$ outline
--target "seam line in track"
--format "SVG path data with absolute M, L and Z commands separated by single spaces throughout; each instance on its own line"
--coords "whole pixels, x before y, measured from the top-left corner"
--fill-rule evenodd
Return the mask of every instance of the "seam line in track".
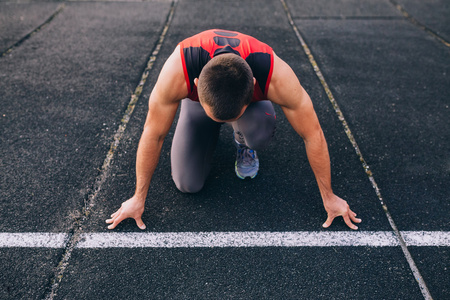
M 56 11 L 44 22 L 32 31 L 31 32 L 27 34 L 18 41 L 8 48 L 1 53 L 0 57 L 3 57 L 11 53 L 14 49 L 18 47 L 24 42 L 30 38 L 41 30 L 51 22 L 56 16 L 62 12 L 65 7 L 65 4 L 61 4 L 63 5 L 59 5 Z
M 424 298 L 428 300 L 432 298 L 427 286 L 416 265 L 408 249 L 404 239 L 397 227 L 385 203 L 369 166 L 365 160 L 355 139 L 341 110 L 324 77 L 311 51 L 300 33 L 300 32 L 293 20 L 289 8 L 284 0 L 280 0 L 281 3 L 285 11 L 289 23 L 302 46 L 303 50 L 307 57 L 322 85 L 336 113 L 344 128 L 344 130 L 347 136 L 355 150 L 370 181 L 380 202 L 388 220 L 398 240 L 405 257 Z
M 424 31 L 439 41 L 446 46 L 450 48 L 450 42 L 440 35 L 433 30 L 428 27 L 420 22 L 411 15 L 399 4 L 394 0 L 389 0 L 392 5 L 396 7 L 396 9 L 400 11 L 404 17 L 405 18 L 411 23 L 417 27 Z
M 103 184 L 109 176 L 110 172 L 110 167 L 115 153 L 136 105 L 139 99 L 148 76 L 153 67 L 173 18 L 175 9 L 179 0 L 174 0 L 171 4 L 166 20 L 159 37 L 153 48 L 149 59 L 147 65 L 142 74 L 140 81 L 136 87 L 118 128 L 115 134 L 109 150 L 103 163 L 100 174 L 96 178 L 92 192 L 88 195 L 88 199 L 83 209 L 82 216 L 74 222 L 73 227 L 68 235 L 64 245 L 64 252 L 48 288 L 43 299 L 54 299 L 58 291 L 63 275 L 69 264 L 70 258 L 79 241 L 83 233 L 83 225 L 89 217 L 95 204 L 96 197 L 101 189 Z
M 396 16 L 296 16 L 298 17 L 293 17 L 293 20 L 369 20 L 373 21 L 380 20 L 384 21 L 397 20 L 402 20 L 403 18 L 404 17 Z

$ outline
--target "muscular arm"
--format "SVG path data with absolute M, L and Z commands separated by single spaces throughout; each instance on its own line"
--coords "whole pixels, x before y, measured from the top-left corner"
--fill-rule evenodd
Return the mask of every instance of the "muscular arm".
M 135 196 L 145 202 L 151 179 L 158 162 L 163 142 L 169 130 L 174 118 L 179 102 L 165 103 L 158 100 L 164 97 L 163 93 L 156 91 L 157 87 L 151 94 L 149 102 L 149 109 L 146 120 L 137 151 L 136 166 L 136 185 Z
M 274 102 L 280 105 L 288 120 L 298 134 L 303 138 L 309 163 L 314 173 L 328 217 L 323 226 L 326 227 L 330 226 L 334 218 L 338 216 L 342 216 L 349 227 L 353 229 L 358 229 L 352 222 L 360 223 L 360 219 L 357 219 L 355 213 L 351 211 L 346 201 L 335 195 L 332 190 L 331 181 L 330 161 L 327 144 L 322 130 L 312 104 L 310 97 L 301 85 L 292 69 L 283 61 L 275 55 L 274 64 L 274 68 L 271 82 L 268 93 L 268 98 Z
M 123 220 L 127 218 L 134 218 L 139 228 L 145 229 L 145 226 L 141 218 L 151 179 L 158 163 L 163 142 L 172 124 L 181 99 L 187 97 L 187 89 L 183 71 L 178 46 L 166 62 L 161 72 L 150 96 L 148 113 L 137 151 L 136 166 L 136 187 L 134 196 L 121 204 L 121 208 L 111 215 L 111 219 L 106 220 L 107 223 L 113 223 L 107 227 L 112 230 Z

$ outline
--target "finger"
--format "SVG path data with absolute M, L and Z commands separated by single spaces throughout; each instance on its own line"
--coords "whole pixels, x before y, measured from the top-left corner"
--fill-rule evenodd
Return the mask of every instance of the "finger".
M 358 218 L 356 218 L 356 215 L 358 215 L 351 210 L 349 210 L 350 214 L 350 218 L 353 222 L 360 223 L 361 223 L 362 220 Z
M 139 218 L 134 219 L 136 220 L 136 222 L 137 226 L 142 230 L 146 229 L 146 226 L 142 220 L 143 219 L 139 217 Z
M 114 223 L 108 226 L 107 228 L 109 229 L 113 229 L 119 224 L 115 222 Z
M 113 223 L 115 218 L 117 217 L 115 216 L 118 216 L 121 210 L 121 209 L 120 207 L 117 211 L 110 216 L 110 219 L 108 219 L 107 218 L 106 223 Z
M 355 217 L 356 217 L 357 214 L 350 209 L 349 210 L 350 214 Z
M 324 228 L 328 228 L 332 223 L 335 217 L 331 217 L 333 216 L 328 215 L 327 219 L 323 225 L 321 226 Z
M 114 229 L 124 218 L 121 216 L 117 216 L 119 217 L 115 218 L 113 224 L 110 225 L 106 228 L 110 229 Z
M 346 216 L 343 216 L 344 220 L 348 227 L 349 227 L 354 230 L 357 230 L 358 228 L 357 226 L 352 223 L 348 215 L 344 215 Z
M 119 214 L 120 214 L 120 213 L 122 209 L 122 208 L 121 206 L 118 210 L 111 215 L 111 218 L 113 218 Z
M 106 223 L 113 223 L 117 217 L 118 215 L 117 214 L 113 214 L 111 218 L 106 220 Z
M 350 215 L 350 219 L 353 221 L 351 222 L 360 223 L 363 221 L 359 218 L 355 218 L 357 217 Z

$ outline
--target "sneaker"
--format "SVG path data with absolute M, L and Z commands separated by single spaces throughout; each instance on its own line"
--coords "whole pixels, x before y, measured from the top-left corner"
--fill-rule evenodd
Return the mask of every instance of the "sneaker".
M 235 170 L 236 174 L 240 179 L 244 179 L 247 177 L 253 178 L 257 175 L 259 168 L 259 161 L 257 155 L 255 151 L 247 147 L 246 145 L 240 144 L 235 141 L 237 149 L 237 153 L 235 165 Z

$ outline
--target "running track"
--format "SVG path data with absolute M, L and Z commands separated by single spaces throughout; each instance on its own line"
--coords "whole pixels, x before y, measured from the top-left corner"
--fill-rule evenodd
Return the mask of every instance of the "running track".
M 448 180 L 448 106 L 449 36 L 442 24 L 449 7 L 438 2 L 424 7 L 419 1 L 334 1 L 327 3 L 296 1 L 199 2 L 187 1 L 109 2 L 1 3 L 2 38 L 0 63 L 3 89 L 1 93 L 1 165 L 5 175 L 1 179 L 2 218 L 0 240 L 2 267 L 2 298 L 219 298 L 269 298 L 444 299 L 449 296 L 449 247 L 448 198 L 445 184 Z M 144 219 L 148 232 L 137 232 L 131 220 L 113 232 L 105 230 L 104 220 L 128 195 L 133 185 L 133 159 L 145 113 L 145 103 L 162 63 L 182 37 L 213 27 L 241 30 L 269 43 L 282 58 L 289 62 L 312 97 L 331 150 L 334 187 L 346 198 L 364 220 L 358 232 L 349 232 L 342 222 L 336 221 L 328 232 L 319 228 L 324 219 L 315 184 L 303 155 L 294 156 L 283 149 L 303 150 L 281 116 L 275 146 L 264 154 L 267 168 L 253 182 L 238 182 L 227 169 L 234 156 L 225 138 L 220 138 L 217 164 L 208 188 L 197 196 L 178 194 L 170 180 L 169 154 L 171 134 L 165 146 Z

